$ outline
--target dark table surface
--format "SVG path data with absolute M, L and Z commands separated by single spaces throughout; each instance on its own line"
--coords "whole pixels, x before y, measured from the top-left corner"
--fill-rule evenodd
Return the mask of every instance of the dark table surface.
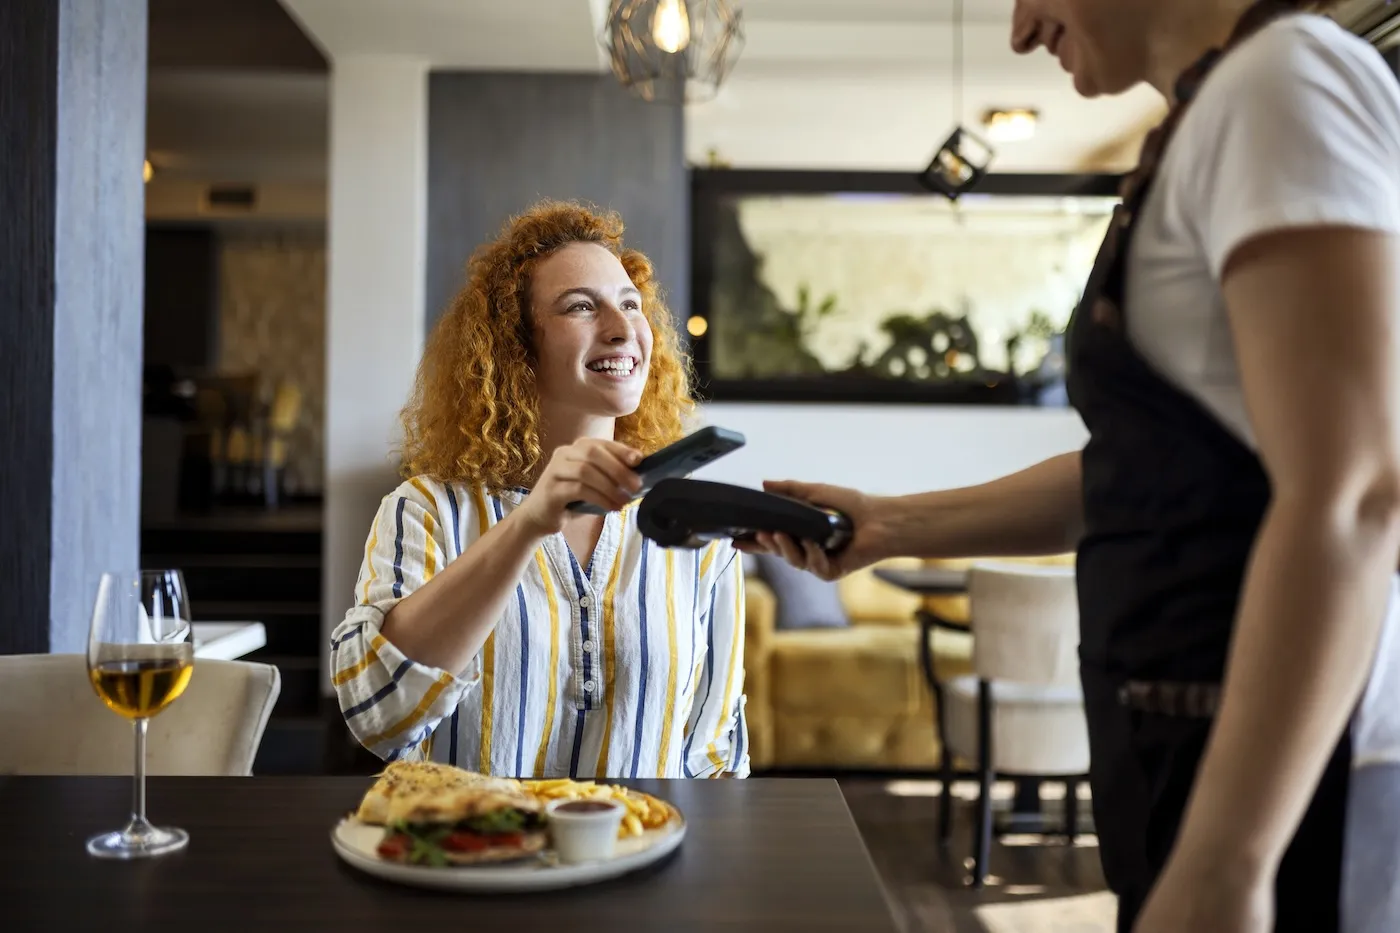
M 130 800 L 131 780 L 118 777 L 0 777 L 0 811 L 10 829 L 0 854 L 0 895 L 6 931 L 91 930 L 215 933 L 261 929 L 305 931 L 475 930 L 728 931 L 891 931 L 896 928 L 877 876 L 836 782 L 828 779 L 773 779 L 622 782 L 673 801 L 688 818 L 688 835 L 676 855 L 638 873 L 595 885 L 550 892 L 501 895 L 446 894 L 390 884 L 356 871 L 335 856 L 329 836 L 334 823 L 355 806 L 371 779 L 358 777 L 256 778 L 150 778 L 147 811 L 154 824 L 181 826 L 192 835 L 188 849 L 175 855 L 128 863 L 92 859 L 83 848 L 87 836 L 123 825 Z
M 877 578 L 896 587 L 921 595 L 952 595 L 964 593 L 967 587 L 967 570 L 938 567 L 922 567 L 920 568 L 877 568 L 873 572 Z

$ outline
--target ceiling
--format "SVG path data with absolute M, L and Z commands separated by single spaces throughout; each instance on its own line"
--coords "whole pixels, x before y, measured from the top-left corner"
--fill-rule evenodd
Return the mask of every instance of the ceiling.
M 323 53 L 306 35 L 277 0 L 148 0 L 148 61 L 152 69 L 181 68 L 248 70 L 284 70 L 325 74 L 329 67 Z
M 987 107 L 1035 107 L 1043 119 L 1034 140 L 998 147 L 995 171 L 1048 171 L 1127 167 L 1135 156 L 1136 142 L 1160 114 L 1160 101 L 1145 87 L 1111 99 L 1081 100 L 1053 59 L 1046 55 L 1016 56 L 1007 45 L 1012 0 L 963 0 L 963 29 L 954 30 L 954 0 L 741 0 L 746 42 L 737 66 L 717 100 L 687 109 L 688 155 L 699 163 L 712 152 L 738 166 L 912 169 L 923 164 L 955 120 L 973 126 Z M 151 59 L 148 143 L 159 172 L 168 177 L 234 182 L 322 182 L 326 171 L 327 63 L 355 55 L 409 55 L 440 69 L 606 72 L 606 61 L 597 40 L 608 0 L 151 0 Z M 1375 21 L 1383 0 L 1349 0 L 1338 18 Z M 953 114 L 954 46 L 961 38 L 963 111 Z

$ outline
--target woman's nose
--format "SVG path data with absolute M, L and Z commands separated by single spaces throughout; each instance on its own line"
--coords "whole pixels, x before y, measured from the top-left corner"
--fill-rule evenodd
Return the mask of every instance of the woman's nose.
M 610 305 L 605 320 L 605 336 L 610 343 L 619 344 L 629 342 L 634 335 L 634 329 L 630 315 L 615 306 Z

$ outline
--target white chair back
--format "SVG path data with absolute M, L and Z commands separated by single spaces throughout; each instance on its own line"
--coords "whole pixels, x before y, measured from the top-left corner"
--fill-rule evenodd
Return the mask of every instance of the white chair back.
M 85 656 L 70 654 L 0 656 L 0 774 L 131 775 L 134 765 L 134 742 L 132 725 L 104 705 L 90 685 Z M 270 714 L 281 689 L 278 668 L 251 662 L 198 659 L 188 687 L 179 699 L 149 721 L 146 772 L 152 775 L 249 775 Z
M 973 641 L 973 666 L 982 679 L 1045 686 L 1076 686 L 1079 679 L 1079 640 L 1078 609 L 1074 567 L 987 563 L 975 564 L 968 572 L 969 611 Z

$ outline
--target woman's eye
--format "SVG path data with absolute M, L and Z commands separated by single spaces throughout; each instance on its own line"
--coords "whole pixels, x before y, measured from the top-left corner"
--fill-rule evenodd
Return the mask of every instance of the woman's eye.
M 631 311 L 636 311 L 640 310 L 640 303 L 634 300 L 628 300 L 623 303 L 623 309 Z
M 568 313 L 582 312 L 591 311 L 591 305 L 587 302 L 578 302 L 571 305 L 567 308 Z

